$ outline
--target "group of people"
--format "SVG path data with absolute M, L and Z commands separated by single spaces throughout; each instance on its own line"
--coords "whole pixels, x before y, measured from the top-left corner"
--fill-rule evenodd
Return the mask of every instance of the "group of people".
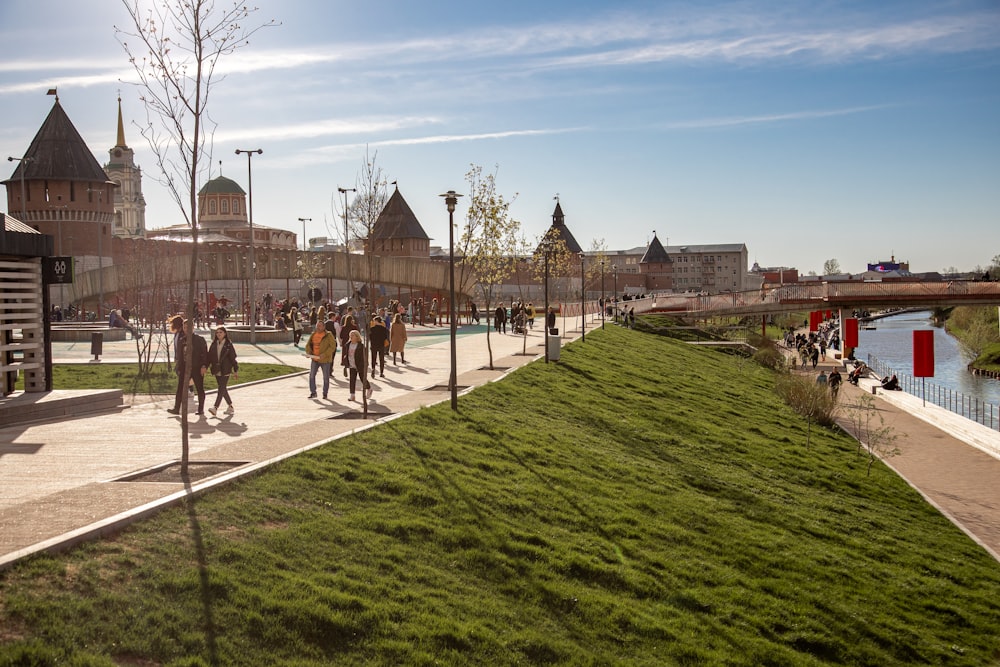
M 510 324 L 512 333 L 517 334 L 524 334 L 528 329 L 532 329 L 536 313 L 532 302 L 525 303 L 512 299 L 509 309 L 502 303 L 497 306 L 494 312 L 494 330 L 498 333 L 507 333 L 507 325 Z
M 173 336 L 173 351 L 175 362 L 175 370 L 178 378 L 174 405 L 168 412 L 175 415 L 180 415 L 183 404 L 183 397 L 188 381 L 187 350 L 191 348 L 191 371 L 189 381 L 197 396 L 197 406 L 196 415 L 204 415 L 206 393 L 204 387 L 204 377 L 208 371 L 215 377 L 218 387 L 214 406 L 208 409 L 210 415 L 215 416 L 223 401 L 227 403 L 226 414 L 235 414 L 233 403 L 228 391 L 228 384 L 230 377 L 237 378 L 239 369 L 235 347 L 229 338 L 225 326 L 218 326 L 215 330 L 212 344 L 208 345 L 203 337 L 195 333 L 193 320 L 176 315 L 169 319 L 169 328 Z
M 381 308 L 371 320 L 367 331 L 368 341 L 371 351 L 369 356 L 358 322 L 358 315 L 353 308 L 348 308 L 343 317 L 333 314 L 326 322 L 318 319 L 305 344 L 305 356 L 311 360 L 309 376 L 310 399 L 318 398 L 317 373 L 322 375 L 323 399 L 328 399 L 333 363 L 339 344 L 341 366 L 349 384 L 349 401 L 356 401 L 357 387 L 359 381 L 367 399 L 372 397 L 373 389 L 368 378 L 369 365 L 373 376 L 383 377 L 387 355 L 391 354 L 393 365 L 406 364 L 405 351 L 408 336 L 402 312 L 391 314 L 387 308 Z
M 843 379 L 838 369 L 834 367 L 828 376 L 822 369 L 817 377 L 817 383 L 821 385 L 827 385 L 835 398 L 836 398 Z

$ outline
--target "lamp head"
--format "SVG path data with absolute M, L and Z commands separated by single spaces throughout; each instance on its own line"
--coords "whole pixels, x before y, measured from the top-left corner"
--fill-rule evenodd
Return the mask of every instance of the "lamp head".
M 450 190 L 446 193 L 438 196 L 444 197 L 447 209 L 450 213 L 454 213 L 457 203 L 457 198 L 464 195 L 457 194 L 454 190 Z

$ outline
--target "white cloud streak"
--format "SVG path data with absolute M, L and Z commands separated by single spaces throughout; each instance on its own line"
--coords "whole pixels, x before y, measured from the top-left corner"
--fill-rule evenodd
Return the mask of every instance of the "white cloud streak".
M 558 128 L 554 129 L 521 130 L 459 135 L 439 135 L 394 139 L 362 143 L 340 144 L 314 148 L 301 156 L 282 165 L 287 168 L 335 162 L 345 159 L 354 159 L 360 150 L 367 148 L 379 148 L 391 146 L 408 146 L 502 139 L 517 137 L 550 135 L 584 131 L 587 128 Z
M 890 105 L 875 105 L 832 110 L 808 111 L 754 116 L 719 118 L 704 119 L 666 123 L 660 126 L 663 129 L 705 129 L 744 126 L 749 125 L 824 118 L 857 114 L 889 108 Z

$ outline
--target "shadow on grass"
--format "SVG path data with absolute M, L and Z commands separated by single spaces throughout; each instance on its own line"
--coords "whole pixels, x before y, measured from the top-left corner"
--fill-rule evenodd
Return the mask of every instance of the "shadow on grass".
M 202 625 L 204 630 L 208 650 L 209 664 L 218 665 L 217 633 L 214 620 L 213 609 L 213 603 L 202 530 L 196 510 L 195 498 L 191 484 L 191 477 L 186 467 L 181 474 L 187 496 L 186 503 L 190 528 L 198 565 L 203 613 Z

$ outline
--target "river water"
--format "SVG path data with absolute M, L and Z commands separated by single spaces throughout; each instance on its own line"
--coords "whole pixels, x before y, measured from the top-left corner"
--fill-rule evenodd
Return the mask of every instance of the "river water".
M 1000 380 L 972 375 L 966 367 L 973 360 L 962 349 L 957 340 L 941 327 L 933 327 L 930 310 L 903 314 L 871 321 L 876 330 L 859 330 L 859 346 L 855 354 L 858 359 L 867 360 L 869 354 L 891 367 L 897 374 L 912 376 L 913 360 L 913 330 L 934 330 L 934 376 L 927 378 L 928 386 L 932 383 L 981 401 L 1000 406 Z

